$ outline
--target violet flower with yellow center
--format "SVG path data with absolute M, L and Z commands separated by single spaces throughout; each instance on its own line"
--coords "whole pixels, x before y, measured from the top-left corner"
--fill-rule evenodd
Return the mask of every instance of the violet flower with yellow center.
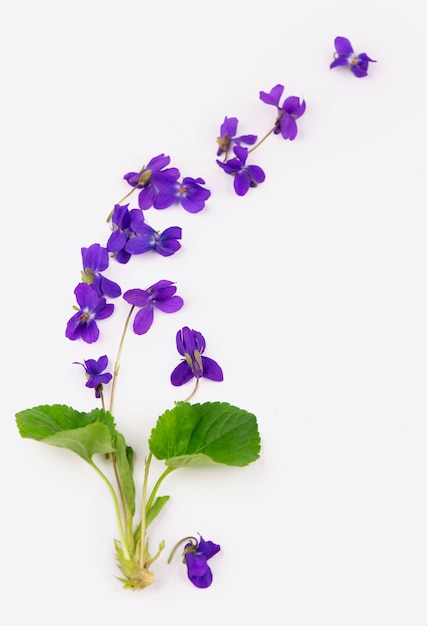
M 334 43 L 336 51 L 335 55 L 335 59 L 330 65 L 330 69 L 340 66 L 347 66 L 353 73 L 358 78 L 367 76 L 369 62 L 377 62 L 370 58 L 366 53 L 362 53 L 355 55 L 353 48 L 349 40 L 344 37 L 336 37 Z
M 182 182 L 174 181 L 164 181 L 159 185 L 159 189 L 154 208 L 159 209 L 166 208 L 179 201 L 182 207 L 187 211 L 191 213 L 196 213 L 202 210 L 205 206 L 205 202 L 209 199 L 211 192 L 201 185 L 205 185 L 204 179 L 200 178 L 184 177 Z

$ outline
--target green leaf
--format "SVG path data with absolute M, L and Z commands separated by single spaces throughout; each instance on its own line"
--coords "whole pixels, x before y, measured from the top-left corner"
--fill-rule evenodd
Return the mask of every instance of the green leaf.
M 16 414 L 16 420 L 19 431 L 23 438 L 29 438 L 59 447 L 65 448 L 74 452 L 90 463 L 93 455 L 97 453 L 106 454 L 114 451 L 115 427 L 113 418 L 110 413 L 100 409 L 95 409 L 88 413 L 78 411 L 65 405 L 45 405 L 27 409 Z
M 150 450 L 157 459 L 164 459 L 167 466 L 175 468 L 219 463 L 235 466 L 244 466 L 259 458 L 260 442 L 256 418 L 253 414 L 229 404 L 219 402 L 199 404 L 192 404 L 180 402 L 171 410 L 166 411 L 158 420 L 156 426 L 152 431 L 149 443 Z
M 115 441 L 116 461 L 120 478 L 120 482 L 126 503 L 133 517 L 135 511 L 135 486 L 133 476 L 133 451 L 131 447 L 126 445 L 125 439 L 121 433 L 116 432 Z
M 150 526 L 149 525 L 160 512 L 166 503 L 171 497 L 166 495 L 167 496 L 162 496 L 158 497 L 154 500 L 153 504 L 147 512 L 146 515 L 146 527 Z

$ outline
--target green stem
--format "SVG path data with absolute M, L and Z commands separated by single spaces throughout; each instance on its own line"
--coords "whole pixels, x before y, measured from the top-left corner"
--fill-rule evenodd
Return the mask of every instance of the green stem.
M 145 543 L 146 523 L 147 501 L 146 497 L 147 495 L 147 490 L 149 470 L 152 457 L 152 453 L 150 452 L 145 462 L 145 466 L 143 486 L 142 495 L 141 514 L 140 545 L 140 568 L 144 567 L 145 563 Z
M 124 341 L 131 316 L 134 309 L 133 304 L 126 319 L 120 341 L 114 369 L 112 386 L 111 390 L 109 408 L 109 412 L 113 415 L 113 406 L 118 375 L 120 367 L 120 361 L 124 343 Z M 129 534 L 129 511 L 124 498 L 123 491 L 117 466 L 116 456 L 115 453 L 111 453 L 110 458 L 113 464 L 113 468 L 122 507 L 124 521 L 127 531 L 128 538 L 132 533 Z M 104 399 L 102 395 L 102 403 L 104 408 Z
M 153 558 L 149 562 L 145 562 L 145 535 L 147 526 L 146 521 L 147 511 L 149 511 L 151 507 L 157 492 L 162 482 L 166 476 L 172 472 L 175 468 L 167 468 L 159 478 L 156 483 L 148 499 L 147 498 L 147 492 L 149 471 L 152 458 L 152 453 L 150 452 L 146 460 L 142 495 L 141 514 L 140 537 L 140 566 L 141 568 L 154 561 L 157 557 L 159 553 Z
M 119 475 L 116 457 L 116 455 L 114 452 L 109 455 L 113 465 L 113 469 L 116 481 L 123 513 L 123 518 L 126 528 L 128 528 L 129 513 L 130 513 L 125 501 L 123 490 Z
M 130 559 L 130 556 L 127 547 L 125 536 L 123 529 L 122 520 L 120 512 L 120 508 L 118 500 L 114 489 L 111 483 L 102 471 L 91 460 L 90 464 L 106 484 L 109 490 L 113 500 L 116 517 L 120 539 L 122 549 L 124 555 L 126 559 Z
M 150 510 L 151 507 L 153 503 L 154 499 L 161 484 L 166 476 L 170 474 L 175 468 L 168 467 L 159 478 L 156 483 L 147 501 L 146 506 L 146 511 Z

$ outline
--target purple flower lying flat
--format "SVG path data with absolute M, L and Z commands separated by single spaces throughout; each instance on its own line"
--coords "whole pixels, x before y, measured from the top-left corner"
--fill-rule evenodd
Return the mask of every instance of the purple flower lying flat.
M 236 137 L 238 123 L 238 119 L 234 117 L 229 118 L 226 116 L 220 128 L 220 135 L 217 139 L 218 146 L 217 156 L 221 156 L 224 152 L 226 157 L 232 145 L 240 145 L 243 143 L 249 145 L 253 145 L 257 139 L 257 135 L 244 135 Z
M 279 102 L 284 90 L 284 85 L 278 84 L 271 89 L 269 93 L 262 91 L 260 93 L 260 98 L 264 103 L 275 106 L 278 112 L 278 116 L 276 120 L 274 134 L 281 134 L 284 139 L 294 140 L 297 134 L 297 127 L 296 120 L 304 114 L 306 108 L 306 104 L 304 100 L 300 101 L 299 97 L 293 96 L 286 98 L 280 107 Z
M 217 163 L 226 173 L 232 175 L 234 179 L 233 183 L 236 194 L 243 197 L 251 187 L 255 187 L 260 183 L 264 182 L 265 178 L 265 174 L 261 167 L 254 165 L 246 165 L 246 162 L 248 154 L 248 149 L 240 146 L 235 146 L 233 150 L 236 157 L 230 159 L 224 163 L 218 160 Z
M 213 578 L 211 569 L 207 563 L 207 561 L 220 551 L 220 545 L 216 544 L 211 541 L 205 541 L 201 535 L 200 540 L 196 546 L 192 543 L 188 543 L 184 548 L 184 557 L 187 568 L 188 579 L 198 588 L 206 588 L 210 586 Z
M 95 320 L 100 320 L 105 319 L 111 316 L 114 310 L 114 304 L 107 304 L 105 297 L 99 297 L 93 288 L 89 285 L 85 283 L 79 283 L 74 291 L 77 302 L 80 308 L 69 320 L 66 327 L 66 337 L 72 340 L 81 339 L 87 343 L 93 343 L 97 341 L 99 337 L 99 330 Z
M 138 233 L 133 237 L 129 239 L 125 247 L 125 251 L 133 255 L 154 251 L 163 256 L 170 256 L 180 249 L 181 245 L 178 240 L 182 238 L 182 229 L 176 226 L 170 227 L 161 232 L 154 230 L 149 224 L 144 223 L 138 227 Z
M 123 297 L 127 302 L 136 307 L 140 308 L 135 317 L 133 325 L 134 332 L 139 335 L 145 334 L 150 328 L 153 322 L 154 314 L 154 306 L 165 313 L 172 313 L 181 309 L 184 303 L 182 297 L 175 295 L 176 289 L 172 281 L 162 280 L 156 283 L 145 290 L 139 289 L 132 289 L 125 292 Z
M 179 178 L 181 172 L 176 168 L 163 169 L 170 163 L 170 157 L 163 154 L 163 153 L 151 159 L 147 165 L 139 172 L 130 172 L 124 175 L 125 180 L 132 186 L 141 189 L 138 199 L 139 206 L 143 211 L 153 206 L 156 208 L 167 208 L 165 207 L 157 207 L 156 203 L 159 187 L 159 185 L 173 183 Z
M 83 366 L 87 378 L 86 387 L 95 389 L 95 394 L 96 398 L 100 398 L 103 384 L 108 384 L 112 378 L 112 374 L 110 373 L 104 372 L 108 364 L 108 359 L 106 355 L 103 355 L 98 360 L 92 359 L 85 360 L 84 363 L 75 362 L 75 363 Z
M 119 285 L 102 275 L 101 272 L 108 268 L 109 264 L 109 257 L 107 248 L 102 247 L 97 243 L 85 248 L 81 248 L 83 268 L 82 275 L 83 282 L 92 285 L 99 297 L 106 296 L 112 298 L 117 297 L 121 295 L 121 289 Z
M 223 380 L 223 373 L 221 368 L 214 360 L 202 355 L 206 346 L 205 340 L 203 336 L 200 332 L 185 327 L 176 334 L 176 343 L 178 352 L 185 358 L 173 371 L 171 375 L 171 383 L 175 386 L 180 386 L 186 383 L 194 377 L 197 379 L 204 377 L 218 382 Z
M 190 213 L 197 213 L 203 209 L 207 200 L 210 196 L 211 192 L 202 186 L 206 182 L 201 178 L 197 178 L 185 177 L 182 182 L 174 181 L 164 181 L 159 184 L 159 189 L 154 208 L 161 209 L 169 207 L 176 202 L 180 202 L 183 208 Z
M 377 62 L 372 59 L 365 53 L 361 53 L 355 56 L 353 48 L 349 40 L 344 37 L 336 37 L 334 43 L 336 51 L 335 55 L 335 59 L 330 65 L 330 69 L 340 66 L 348 66 L 356 77 L 363 77 L 367 76 L 369 62 Z

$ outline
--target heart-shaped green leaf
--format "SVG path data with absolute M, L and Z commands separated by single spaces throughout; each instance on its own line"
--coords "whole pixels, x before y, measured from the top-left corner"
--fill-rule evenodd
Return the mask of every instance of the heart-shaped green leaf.
M 152 431 L 149 443 L 150 449 L 156 458 L 165 460 L 167 466 L 175 468 L 220 463 L 235 466 L 244 466 L 259 458 L 260 442 L 256 418 L 253 414 L 227 403 L 218 402 L 199 404 L 192 404 L 180 402 L 171 410 L 166 411 L 158 420 L 156 426 Z

